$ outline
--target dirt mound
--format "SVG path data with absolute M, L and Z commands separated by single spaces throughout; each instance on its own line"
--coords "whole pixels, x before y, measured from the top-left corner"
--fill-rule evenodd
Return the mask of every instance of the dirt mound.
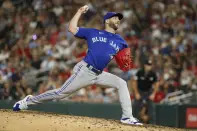
M 139 126 L 124 125 L 119 122 L 120 121 L 113 120 L 109 120 L 96 118 L 84 117 L 75 116 L 63 115 L 48 113 L 39 112 L 33 111 L 28 111 L 14 112 L 10 110 L 0 110 L 0 131 L 186 131 L 181 129 L 165 127 L 149 125 Z

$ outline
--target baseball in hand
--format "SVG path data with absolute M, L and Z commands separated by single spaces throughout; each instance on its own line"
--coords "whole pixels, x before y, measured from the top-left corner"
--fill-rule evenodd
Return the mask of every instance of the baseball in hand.
M 89 7 L 86 5 L 84 6 L 79 9 L 81 13 L 86 13 L 88 11 Z

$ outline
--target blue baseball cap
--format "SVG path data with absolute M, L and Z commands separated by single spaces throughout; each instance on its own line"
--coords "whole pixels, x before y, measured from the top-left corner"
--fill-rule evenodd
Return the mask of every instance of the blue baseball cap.
M 108 12 L 104 17 L 104 22 L 108 19 L 114 17 L 114 16 L 118 16 L 118 17 L 120 21 L 123 17 L 124 16 L 120 13 L 112 12 Z

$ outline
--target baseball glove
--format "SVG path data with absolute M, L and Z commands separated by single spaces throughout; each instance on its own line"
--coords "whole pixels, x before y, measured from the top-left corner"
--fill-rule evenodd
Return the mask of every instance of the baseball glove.
M 118 52 L 115 56 L 115 58 L 116 62 L 121 70 L 126 72 L 127 71 L 131 69 L 132 67 L 133 69 L 133 62 L 131 56 L 131 52 L 130 48 L 124 48 L 124 49 Z

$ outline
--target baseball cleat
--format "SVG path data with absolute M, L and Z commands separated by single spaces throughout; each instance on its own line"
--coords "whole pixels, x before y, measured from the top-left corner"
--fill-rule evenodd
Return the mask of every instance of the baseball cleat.
M 23 99 L 15 103 L 13 107 L 13 111 L 17 111 L 24 110 L 28 108 L 27 104 L 27 100 L 31 97 L 33 96 L 31 95 L 26 96 L 24 99 Z
M 129 117 L 131 118 L 123 118 L 119 121 L 122 121 L 120 122 L 124 124 L 137 125 L 143 125 L 143 124 L 139 122 L 139 120 L 133 117 Z

